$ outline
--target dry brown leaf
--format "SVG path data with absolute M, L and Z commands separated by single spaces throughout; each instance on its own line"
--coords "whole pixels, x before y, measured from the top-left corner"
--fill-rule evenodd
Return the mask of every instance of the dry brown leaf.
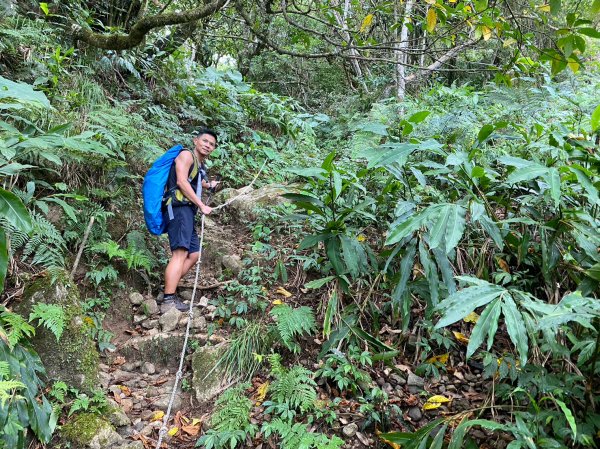
M 445 354 L 434 356 L 426 360 L 429 363 L 437 363 L 435 362 L 441 363 L 445 365 L 447 362 L 449 357 L 449 353 L 445 353 Z
M 463 334 L 459 332 L 453 331 L 453 334 L 456 340 L 461 343 L 466 344 L 468 344 L 470 339 Z
M 287 298 L 291 297 L 292 295 L 292 293 L 291 293 L 282 287 L 278 287 L 276 290 L 276 293 L 280 294 Z
M 121 356 L 117 356 L 113 362 L 113 365 L 115 365 L 119 366 L 125 363 L 126 361 L 125 357 Z

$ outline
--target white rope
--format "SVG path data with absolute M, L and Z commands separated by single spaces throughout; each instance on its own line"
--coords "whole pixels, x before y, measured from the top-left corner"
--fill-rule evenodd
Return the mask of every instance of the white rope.
M 161 449 L 162 441 L 168 430 L 167 423 L 168 423 L 176 394 L 178 385 L 183 376 L 183 365 L 193 318 L 193 306 L 199 277 L 202 254 L 205 218 L 205 214 L 202 214 L 201 221 L 201 226 L 199 248 L 199 257 L 196 263 L 196 271 L 194 284 L 188 312 L 188 320 L 184 338 L 184 342 L 180 358 L 178 370 L 176 374 L 175 380 L 166 412 L 163 418 L 163 422 L 160 429 L 156 449 Z M 262 171 L 266 164 L 266 159 L 262 166 L 250 184 L 244 188 L 245 190 L 239 195 L 229 200 L 225 203 L 212 209 L 217 210 L 229 205 L 240 197 L 247 194 L 248 188 L 252 186 Z
M 198 260 L 196 264 L 196 272 L 194 285 L 188 313 L 188 320 L 178 369 L 168 405 L 167 410 L 163 418 L 163 423 L 160 429 L 156 449 L 160 449 L 163 438 L 168 431 L 167 424 L 170 416 L 178 385 L 183 375 L 183 365 L 188 341 L 193 318 L 193 307 L 199 276 L 202 253 L 203 239 L 204 231 L 205 215 L 202 213 L 201 222 L 201 227 L 199 248 L 200 252 Z

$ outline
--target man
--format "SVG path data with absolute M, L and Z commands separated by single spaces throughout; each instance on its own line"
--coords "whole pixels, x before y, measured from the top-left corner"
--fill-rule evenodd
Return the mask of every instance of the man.
M 172 256 L 165 270 L 164 298 L 161 304 L 161 310 L 166 310 L 174 306 L 181 311 L 189 309 L 177 295 L 176 291 L 179 281 L 197 262 L 200 249 L 198 236 L 195 225 L 195 215 L 198 209 L 204 214 L 209 215 L 213 209 L 203 203 L 201 199 L 201 189 L 198 184 L 205 188 L 214 188 L 219 183 L 216 181 L 208 182 L 204 162 L 216 147 L 217 141 L 217 135 L 212 129 L 202 129 L 194 133 L 192 149 L 185 149 L 181 151 L 172 164 L 167 183 L 167 189 L 163 202 L 163 208 L 164 220 L 167 224 L 167 230 Z

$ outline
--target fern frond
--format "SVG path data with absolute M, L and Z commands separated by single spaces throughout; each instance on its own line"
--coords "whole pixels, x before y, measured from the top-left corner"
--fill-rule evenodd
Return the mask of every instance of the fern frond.
M 317 398 L 316 387 L 316 383 L 313 379 L 313 373 L 300 365 L 297 365 L 288 370 L 284 370 L 276 376 L 276 380 L 271 385 L 271 398 L 278 403 L 287 403 L 291 409 L 299 410 L 303 413 L 314 408 L 314 405 Z
M 0 361 L 0 380 L 4 379 L 4 378 L 9 376 L 10 372 L 10 367 L 7 361 Z
M 304 306 L 297 308 L 293 308 L 286 304 L 276 306 L 271 310 L 270 314 L 276 318 L 276 325 L 283 344 L 294 353 L 300 353 L 300 345 L 295 341 L 296 337 L 302 336 L 304 334 L 309 335 L 314 332 L 316 328 L 316 324 L 313 312 L 309 307 Z
M 25 388 L 24 384 L 17 381 L 10 380 L 6 381 L 0 381 L 0 404 L 4 405 L 5 402 L 13 396 L 13 390 Z
M 38 212 L 33 211 L 31 214 L 33 229 L 32 233 L 23 250 L 23 257 L 26 258 L 33 255 L 32 262 L 43 266 L 47 268 L 54 267 L 64 267 L 65 263 L 64 254 L 66 251 L 66 244 L 59 230 L 49 221 Z
M 34 335 L 35 331 L 34 327 L 29 324 L 23 317 L 15 313 L 10 312 L 3 307 L 0 307 L 0 333 L 5 335 L 8 346 L 12 349 L 23 337 L 30 337 Z
M 38 325 L 42 325 L 51 331 L 55 336 L 58 342 L 65 328 L 66 318 L 64 311 L 59 305 L 54 304 L 36 303 L 29 317 L 30 322 L 38 318 L 39 322 Z
M 307 424 L 297 423 L 293 424 L 280 418 L 275 418 L 270 422 L 264 424 L 261 430 L 267 438 L 274 434 L 280 436 L 280 449 L 340 449 L 345 442 L 335 435 L 330 440 L 326 435 L 309 431 Z

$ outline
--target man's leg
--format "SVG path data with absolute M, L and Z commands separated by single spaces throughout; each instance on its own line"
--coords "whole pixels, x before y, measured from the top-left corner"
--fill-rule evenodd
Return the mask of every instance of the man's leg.
M 165 287 L 164 291 L 165 295 L 170 295 L 175 293 L 178 284 L 183 275 L 187 272 L 191 266 L 189 262 L 187 262 L 188 256 L 188 251 L 184 248 L 180 248 L 173 250 L 171 258 L 165 270 Z M 184 272 L 184 270 L 187 264 L 187 268 Z
M 195 265 L 199 257 L 199 252 L 195 252 L 193 253 L 188 253 L 186 258 L 184 261 L 182 271 L 182 277 Z

